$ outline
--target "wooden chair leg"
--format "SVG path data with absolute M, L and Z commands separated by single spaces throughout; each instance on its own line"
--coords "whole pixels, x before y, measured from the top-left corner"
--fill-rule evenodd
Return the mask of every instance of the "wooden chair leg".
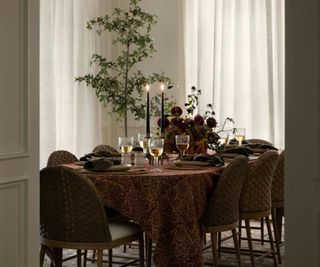
M 93 260 L 90 262 L 94 263 L 95 262 L 94 258 L 95 260 L 96 254 L 96 250 L 93 250 L 92 257 Z
M 152 239 L 146 236 L 146 251 L 147 257 L 146 255 L 147 265 L 146 263 L 147 267 L 151 267 L 152 251 Z
M 241 244 L 242 232 L 242 221 L 240 218 L 239 222 L 238 233 L 239 237 L 238 241 L 239 245 L 239 248 L 241 248 Z
M 211 240 L 212 248 L 213 260 L 213 264 L 214 266 L 218 266 L 218 261 L 217 244 L 217 233 L 211 233 Z
M 276 208 L 276 220 L 278 228 L 279 242 L 280 244 L 282 241 L 281 242 L 282 238 L 282 222 L 284 214 L 284 209 L 283 207 L 281 208 Z
M 267 226 L 269 238 L 271 249 L 273 253 L 273 257 L 274 267 L 277 267 L 278 266 L 278 262 L 276 257 L 276 253 L 275 251 L 273 239 L 272 234 L 270 220 L 268 216 L 264 218 L 266 218 L 266 220 Z
M 123 247 L 123 253 L 126 253 L 127 249 L 126 248 L 126 244 L 124 244 Z
M 41 245 L 40 252 L 40 265 L 38 266 L 43 267 L 44 260 L 45 254 L 46 249 L 44 245 Z
M 222 235 L 220 231 L 218 234 L 218 257 L 221 258 L 221 243 Z
M 82 257 L 81 253 L 82 253 L 80 249 L 78 249 L 77 252 L 77 267 L 81 267 L 82 263 L 81 265 L 81 255 Z
M 112 267 L 112 249 L 109 249 L 108 252 L 108 266 L 111 267 Z
M 260 225 L 261 229 L 261 243 L 263 246 L 264 242 L 264 220 L 262 217 L 260 220 L 261 227 Z
M 232 229 L 232 233 L 235 249 L 235 250 L 238 262 L 238 266 L 241 267 L 241 261 L 240 250 L 238 245 L 237 234 L 236 229 Z
M 246 218 L 245 223 L 247 236 L 248 242 L 248 246 L 250 254 L 251 264 L 252 267 L 255 267 L 255 261 L 253 251 L 252 241 L 250 225 L 250 221 L 247 219 Z
M 276 214 L 276 210 L 274 207 L 272 210 L 272 221 L 274 232 L 276 248 L 278 260 L 278 263 L 281 264 L 282 262 L 280 248 L 280 243 L 278 227 L 277 222 Z
M 97 267 L 103 267 L 103 251 L 102 250 L 98 250 L 97 255 L 98 253 L 97 258 L 98 258 Z
M 140 263 L 139 265 L 140 267 L 144 267 L 144 240 L 143 235 L 142 233 L 139 239 L 139 259 Z
M 53 248 L 52 251 L 53 251 L 54 259 L 54 266 L 57 267 L 62 267 L 62 248 Z
M 84 261 L 83 259 L 84 264 L 83 262 L 83 267 L 86 267 L 87 265 L 87 252 L 89 251 L 85 250 L 84 253 Z

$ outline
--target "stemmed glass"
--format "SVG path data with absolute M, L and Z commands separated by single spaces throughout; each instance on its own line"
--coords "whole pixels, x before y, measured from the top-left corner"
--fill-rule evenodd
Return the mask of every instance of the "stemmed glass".
M 220 131 L 219 133 L 218 131 L 219 139 L 218 141 L 220 145 L 224 145 L 228 144 L 229 135 L 229 131 Z
M 176 135 L 175 138 L 176 143 L 176 147 L 177 147 L 181 154 L 182 155 L 184 155 L 186 150 L 188 149 L 190 140 L 190 136 L 188 135 Z
M 235 128 L 234 133 L 235 138 L 238 142 L 240 147 L 242 144 L 242 142 L 245 138 L 245 128 Z
M 144 134 L 138 133 L 138 141 L 141 148 L 143 148 L 143 153 L 146 154 L 147 154 L 148 143 L 148 139 L 146 135 L 147 134 Z
M 119 137 L 119 146 L 122 153 L 122 163 L 128 165 L 132 164 L 131 163 L 131 157 L 130 152 L 131 152 L 133 148 L 133 144 L 134 140 L 133 137 Z
M 125 154 L 129 154 L 132 151 L 133 147 L 134 138 L 132 137 L 119 137 L 119 146 L 121 150 L 121 152 Z
M 154 157 L 154 169 L 150 170 L 154 172 L 159 172 L 163 171 L 159 168 L 159 156 L 161 156 L 163 152 L 164 143 L 164 139 L 155 137 L 156 138 L 152 138 L 148 139 L 148 146 L 150 154 Z

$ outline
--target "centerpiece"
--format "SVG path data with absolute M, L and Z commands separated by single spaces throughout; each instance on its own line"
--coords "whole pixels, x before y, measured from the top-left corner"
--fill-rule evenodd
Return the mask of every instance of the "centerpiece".
M 165 142 L 164 149 L 166 153 L 178 152 L 175 142 L 175 135 L 190 135 L 190 145 L 187 151 L 188 154 L 206 153 L 208 148 L 215 150 L 221 149 L 223 145 L 219 143 L 220 136 L 215 130 L 218 124 L 215 118 L 215 114 L 212 104 L 207 104 L 207 109 L 203 115 L 199 114 L 193 115 L 198 105 L 198 100 L 202 90 L 198 90 L 193 86 L 191 89 L 191 94 L 187 96 L 187 101 L 184 105 L 186 109 L 187 114 L 183 114 L 183 109 L 179 106 L 175 105 L 171 107 L 170 114 L 167 114 L 164 119 L 164 136 Z M 161 117 L 157 122 L 159 128 L 161 124 Z M 228 118 L 226 120 L 232 121 L 232 119 Z

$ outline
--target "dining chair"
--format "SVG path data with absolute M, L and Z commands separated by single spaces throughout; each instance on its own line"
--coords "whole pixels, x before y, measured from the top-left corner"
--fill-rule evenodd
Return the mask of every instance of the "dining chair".
M 278 258 L 278 263 L 281 264 L 282 262 L 280 251 L 281 238 L 282 234 L 282 221 L 284 213 L 284 159 L 285 161 L 284 154 L 285 154 L 284 150 L 280 153 L 273 175 L 273 179 L 271 192 L 272 206 L 272 219 L 274 228 L 275 236 L 275 242 L 277 250 Z
M 86 177 L 77 171 L 63 166 L 49 167 L 40 171 L 40 240 L 41 244 L 40 261 L 43 261 L 45 247 L 52 247 L 54 262 L 56 267 L 62 267 L 62 248 L 81 250 L 98 250 L 97 262 L 99 267 L 103 267 L 103 250 L 108 250 L 109 263 L 108 267 L 112 267 L 112 249 L 132 241 L 139 240 L 139 253 L 140 267 L 144 266 L 144 255 L 143 232 L 139 226 L 131 222 L 108 222 L 104 209 L 103 204 L 92 182 Z M 84 256 L 86 262 L 86 253 Z
M 278 153 L 274 151 L 267 151 L 260 156 L 257 160 L 248 163 L 248 167 L 247 178 L 245 179 L 240 203 L 240 210 L 239 233 L 240 235 L 239 240 L 241 240 L 241 223 L 243 219 L 245 221 L 245 225 L 247 237 L 250 258 L 252 267 L 255 267 L 255 258 L 254 256 L 252 240 L 250 224 L 250 220 L 260 220 L 263 218 L 266 222 L 271 250 L 267 252 L 264 251 L 262 255 L 259 255 L 259 260 L 268 255 L 272 254 L 274 266 L 278 266 L 271 228 L 270 218 L 272 205 L 271 198 L 271 189 L 274 171 L 278 157 Z
M 241 266 L 241 261 L 236 229 L 239 222 L 239 203 L 242 189 L 247 173 L 248 158 L 244 156 L 237 156 L 226 168 L 219 179 L 218 183 L 211 196 L 203 219 L 204 229 L 205 233 L 211 233 L 211 240 L 214 266 L 218 266 L 217 239 L 217 234 L 226 231 L 231 231 L 232 233 L 234 244 L 239 266 Z
M 47 163 L 47 167 L 58 166 L 64 164 L 72 163 L 78 161 L 79 161 L 77 157 L 70 152 L 65 150 L 58 150 L 53 152 L 52 152 L 49 157 Z
M 97 145 L 92 151 L 94 153 L 101 152 L 101 151 L 105 152 L 116 153 L 120 153 L 115 148 L 109 145 L 103 144 L 99 144 L 101 145 Z

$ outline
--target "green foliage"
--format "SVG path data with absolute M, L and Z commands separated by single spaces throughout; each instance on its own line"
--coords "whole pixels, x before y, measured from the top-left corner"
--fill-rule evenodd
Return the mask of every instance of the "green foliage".
M 142 0 L 130 0 L 128 11 L 119 8 L 115 8 L 111 16 L 107 15 L 90 20 L 87 24 L 88 30 L 94 30 L 100 35 L 105 31 L 116 33 L 112 44 L 120 44 L 122 49 L 121 53 L 114 62 L 108 60 L 102 56 L 97 54 L 92 55 L 91 64 L 95 64 L 98 68 L 98 74 L 88 74 L 75 79 L 79 82 L 85 82 L 95 90 L 98 99 L 106 105 L 112 103 L 112 113 L 117 114 L 117 119 L 125 118 L 125 128 L 127 128 L 126 121 L 127 115 L 127 111 L 133 114 L 136 120 L 145 118 L 146 105 L 144 99 L 145 92 L 144 85 L 159 82 L 170 84 L 171 80 L 163 73 L 156 73 L 146 76 L 139 70 L 133 70 L 133 67 L 147 58 L 152 56 L 152 53 L 156 52 L 152 38 L 150 34 L 152 26 L 157 23 L 156 16 L 145 12 L 140 8 L 139 3 Z

